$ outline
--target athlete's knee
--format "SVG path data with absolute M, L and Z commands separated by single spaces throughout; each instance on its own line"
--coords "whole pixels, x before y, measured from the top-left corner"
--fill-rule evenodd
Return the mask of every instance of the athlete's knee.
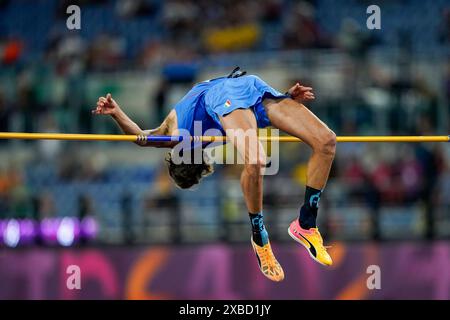
M 323 132 L 318 138 L 318 142 L 315 148 L 314 147 L 315 151 L 319 152 L 325 156 L 334 158 L 336 151 L 336 147 L 337 141 L 336 134 L 331 130 L 327 128 L 323 130 Z

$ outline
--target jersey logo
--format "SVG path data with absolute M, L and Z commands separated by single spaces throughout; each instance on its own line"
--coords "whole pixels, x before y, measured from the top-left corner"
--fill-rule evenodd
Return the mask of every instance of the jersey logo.
M 228 99 L 225 103 L 225 107 L 230 107 L 231 105 L 231 101 L 229 100 Z

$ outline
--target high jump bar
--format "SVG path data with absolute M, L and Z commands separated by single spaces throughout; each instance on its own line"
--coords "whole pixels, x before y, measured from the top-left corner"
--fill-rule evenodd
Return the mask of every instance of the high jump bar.
M 13 132 L 0 132 L 0 139 L 36 140 L 64 140 L 87 141 L 118 141 L 141 142 L 180 142 L 186 139 L 194 141 L 211 142 L 223 142 L 228 138 L 223 136 L 168 136 L 146 135 L 126 135 L 120 134 L 116 135 L 108 134 L 80 134 L 58 133 L 35 133 Z M 444 135 L 440 136 L 341 136 L 337 137 L 337 142 L 345 143 L 354 142 L 368 143 L 381 142 L 391 143 L 398 142 L 450 142 L 450 135 Z M 302 142 L 301 139 L 290 136 L 261 136 L 258 138 L 262 141 L 295 142 Z

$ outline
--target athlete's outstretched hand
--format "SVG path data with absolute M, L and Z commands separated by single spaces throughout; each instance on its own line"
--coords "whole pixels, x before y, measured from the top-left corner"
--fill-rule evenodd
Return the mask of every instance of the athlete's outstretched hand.
M 116 114 L 120 111 L 120 107 L 112 97 L 110 93 L 109 93 L 104 97 L 99 97 L 97 104 L 96 109 L 92 110 L 92 113 L 94 114 L 101 115 L 99 114 L 106 115 L 110 115 L 114 116 Z
M 288 90 L 288 92 L 294 100 L 299 102 L 316 99 L 315 98 L 312 87 L 309 87 L 303 86 L 298 83 L 295 84 L 295 85 Z

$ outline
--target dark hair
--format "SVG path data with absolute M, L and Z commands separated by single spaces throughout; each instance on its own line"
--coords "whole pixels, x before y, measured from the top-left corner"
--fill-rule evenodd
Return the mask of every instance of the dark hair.
M 196 164 L 192 160 L 190 164 L 187 163 L 175 164 L 172 159 L 172 153 L 170 152 L 167 154 L 166 159 L 169 172 L 171 177 L 178 187 L 185 189 L 191 188 L 194 185 L 199 183 L 202 178 L 211 174 L 214 170 L 212 164 L 208 163 L 208 159 L 206 155 L 202 152 L 202 164 Z

